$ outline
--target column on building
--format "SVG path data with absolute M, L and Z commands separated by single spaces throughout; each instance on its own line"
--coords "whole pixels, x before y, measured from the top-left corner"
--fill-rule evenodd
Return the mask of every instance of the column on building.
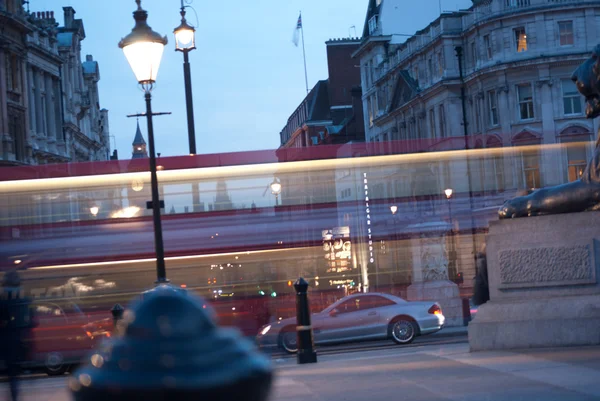
M 40 138 L 44 137 L 46 135 L 46 131 L 44 127 L 44 118 L 43 111 L 42 98 L 43 72 L 38 69 L 34 69 L 33 72 L 35 87 L 35 108 L 36 112 L 35 116 L 36 120 L 37 137 Z
M 29 97 L 28 102 L 29 112 L 29 118 L 30 136 L 30 140 L 33 140 L 37 135 L 37 128 L 36 105 L 36 85 L 34 79 L 34 68 L 30 65 L 28 65 L 27 70 L 28 91 Z
M 7 105 L 6 92 L 7 94 L 6 66 L 5 53 L 0 46 L 0 157 L 5 157 L 4 140 L 4 135 L 8 135 L 8 126 Z
M 55 126 L 56 138 L 57 142 L 62 143 L 64 142 L 63 129 L 62 111 L 61 104 L 62 100 L 62 96 L 59 79 L 53 79 L 52 83 L 53 83 L 54 104 Z
M 46 118 L 47 124 L 46 124 L 48 140 L 56 140 L 56 121 L 54 101 L 53 87 L 52 76 L 49 74 L 45 74 L 45 82 L 46 94 L 45 98 L 46 106 Z
M 498 99 L 498 106 L 499 120 L 502 136 L 502 147 L 511 147 L 512 129 L 511 121 L 512 122 L 514 118 L 512 110 L 516 110 L 516 104 L 511 102 L 510 93 L 510 89 L 506 81 L 506 77 L 503 76 L 497 89 Z M 503 157 L 504 161 L 504 172 L 513 172 L 509 176 L 505 175 L 505 184 L 506 188 L 516 188 L 518 184 L 517 170 L 514 165 L 514 160 L 513 156 Z
M 542 134 L 543 136 L 542 145 L 551 144 L 556 143 L 556 132 L 554 106 L 552 89 L 554 82 L 549 76 L 549 70 L 547 67 L 540 71 L 540 79 L 536 85 L 538 90 L 539 102 L 541 106 Z M 553 186 L 563 183 L 563 174 L 560 167 L 560 163 L 556 163 L 556 150 L 552 149 L 548 149 L 544 146 L 540 150 L 540 171 L 542 172 L 541 181 L 542 186 Z

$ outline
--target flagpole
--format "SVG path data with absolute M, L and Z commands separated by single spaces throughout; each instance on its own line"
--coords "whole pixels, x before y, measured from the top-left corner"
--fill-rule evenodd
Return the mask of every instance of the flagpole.
M 302 41 L 303 53 L 304 63 L 305 77 L 305 81 L 307 95 L 309 92 L 308 84 L 307 71 L 306 61 L 305 46 L 304 39 L 303 26 L 303 22 L 302 20 L 301 29 Z M 301 13 L 300 11 L 300 15 L 301 17 Z

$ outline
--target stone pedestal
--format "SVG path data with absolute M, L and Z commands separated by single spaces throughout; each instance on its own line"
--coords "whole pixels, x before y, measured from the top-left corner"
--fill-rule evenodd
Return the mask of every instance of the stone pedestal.
M 445 327 L 464 326 L 463 318 L 462 303 L 459 294 L 459 289 L 456 284 L 448 280 L 440 280 L 438 281 L 432 281 L 428 282 L 414 283 L 407 288 L 407 300 L 412 301 L 436 301 L 441 305 L 442 311 L 446 319 Z
M 476 316 L 469 326 L 469 342 L 472 351 L 484 350 L 600 344 L 600 252 L 600 213 L 596 212 L 545 216 L 491 222 L 487 242 L 487 257 L 490 301 L 480 307 Z
M 448 280 L 448 254 L 446 246 L 447 234 L 451 232 L 451 225 L 441 221 L 410 226 L 409 229 L 420 233 L 419 237 L 412 240 L 412 266 L 413 270 L 412 283 L 407 290 L 407 301 L 435 301 L 440 303 L 443 313 L 446 318 L 446 326 L 463 326 L 462 302 L 460 298 L 458 285 Z

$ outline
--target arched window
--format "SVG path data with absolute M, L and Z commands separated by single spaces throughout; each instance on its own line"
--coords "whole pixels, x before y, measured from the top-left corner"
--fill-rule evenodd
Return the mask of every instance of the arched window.
M 565 150 L 566 160 L 566 179 L 570 182 L 578 180 L 583 174 L 590 156 L 590 145 L 591 135 L 590 131 L 586 128 L 578 126 L 571 126 L 562 131 L 559 136 L 559 139 Z
M 493 149 L 502 147 L 502 142 L 498 137 L 494 136 L 490 136 L 486 142 L 486 148 L 491 149 L 488 153 L 488 163 L 491 175 L 489 178 L 490 181 L 494 183 L 496 191 L 502 192 L 505 188 L 505 179 L 504 158 L 504 154 L 501 152 L 494 152 Z
M 540 143 L 541 145 L 541 138 L 528 131 L 523 131 L 515 136 L 512 141 L 514 146 L 520 147 L 524 147 L 523 151 L 518 152 L 515 158 L 518 181 L 519 187 L 528 189 L 540 188 L 542 185 L 540 170 L 541 158 Z

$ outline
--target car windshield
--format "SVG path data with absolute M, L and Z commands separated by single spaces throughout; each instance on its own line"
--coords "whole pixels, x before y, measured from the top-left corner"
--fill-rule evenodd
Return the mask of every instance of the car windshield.
M 600 311 L 599 257 L 600 212 L 600 0 L 290 0 L 286 1 L 0 0 L 0 329 L 20 327 L 24 341 L 0 350 L 17 350 L 10 372 L 45 372 L 60 379 L 29 386 L 22 399 L 63 398 L 106 382 L 94 376 L 118 366 L 120 379 L 160 392 L 189 389 L 231 372 L 231 382 L 248 370 L 227 359 L 242 355 L 211 335 L 250 340 L 242 349 L 274 362 L 273 399 L 414 398 L 479 399 L 483 388 L 492 399 L 503 383 L 512 398 L 570 399 L 600 397 L 592 377 L 600 368 L 589 356 L 598 355 Z M 104 341 L 136 338 L 141 350 L 118 362 L 102 355 Z M 151 379 L 154 371 L 163 379 L 140 383 L 129 375 Z M 563 349 L 588 345 L 590 352 L 568 351 Z M 59 396 L 39 390 L 44 387 L 60 389 Z M 32 307 L 13 310 L 20 299 Z M 233 330 L 209 330 L 213 325 Z

